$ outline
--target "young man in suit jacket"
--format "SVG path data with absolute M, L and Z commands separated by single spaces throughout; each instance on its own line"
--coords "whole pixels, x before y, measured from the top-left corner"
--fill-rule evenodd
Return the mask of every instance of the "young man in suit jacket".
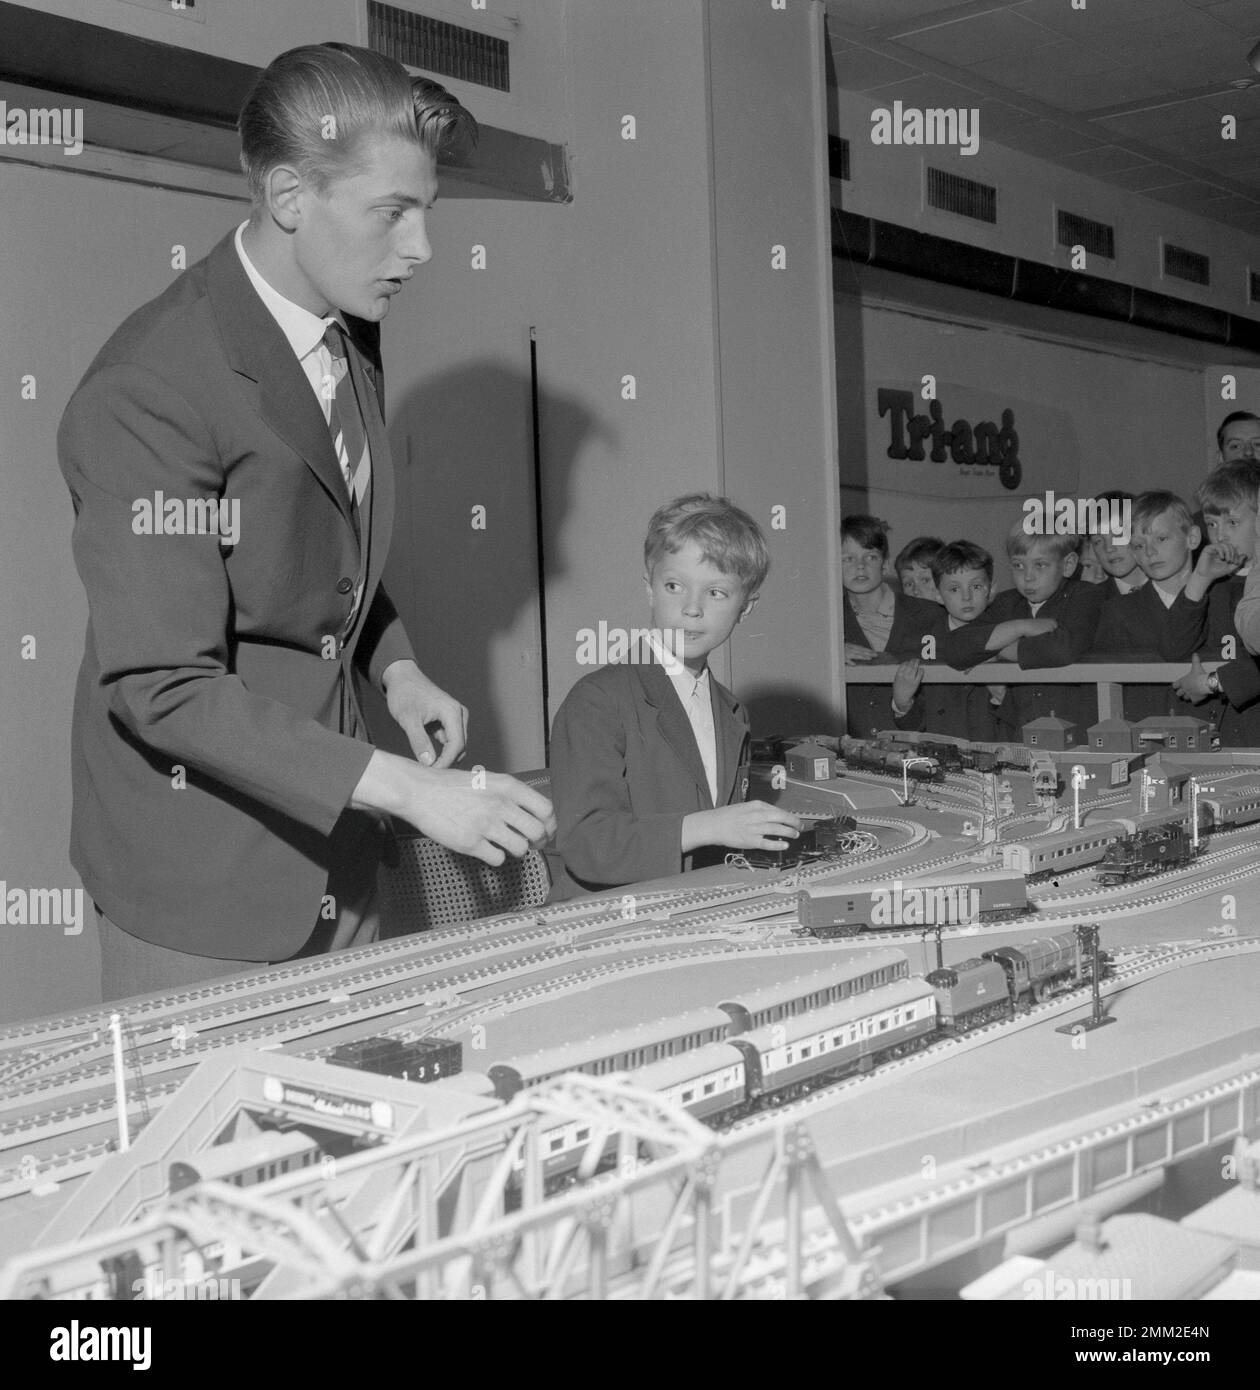
M 378 329 L 392 298 L 431 255 L 424 221 L 436 195 L 437 152 L 475 137 L 475 122 L 442 88 L 369 51 L 336 44 L 292 49 L 263 71 L 241 112 L 242 161 L 254 205 L 250 219 L 118 329 L 90 366 L 62 418 L 58 454 L 76 511 L 72 546 L 91 610 L 74 711 L 72 861 L 98 907 L 105 998 L 177 987 L 197 979 L 374 939 L 375 874 L 383 816 L 397 815 L 448 846 L 495 864 L 544 841 L 551 828 L 549 803 L 513 779 L 451 770 L 464 745 L 466 710 L 421 673 L 399 618 L 380 583 L 393 523 L 394 483 L 383 417 Z M 355 671 L 380 686 L 418 761 L 372 748 L 353 687 Z
M 583 677 L 569 693 L 556 716 L 551 741 L 551 786 L 559 826 L 551 859 L 555 898 L 662 877 L 721 861 L 731 849 L 777 848 L 800 831 L 799 818 L 763 802 L 745 802 L 748 720 L 740 704 L 708 671 L 707 658 L 754 607 L 770 561 L 757 522 L 724 499 L 696 493 L 674 501 L 653 514 L 645 544 L 645 571 L 656 651 L 636 664 L 610 664 Z

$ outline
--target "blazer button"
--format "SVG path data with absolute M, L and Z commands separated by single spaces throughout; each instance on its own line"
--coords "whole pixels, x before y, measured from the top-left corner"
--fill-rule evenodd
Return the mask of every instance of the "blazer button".
M 354 587 L 353 581 L 347 577 L 343 577 L 337 581 L 336 588 L 337 592 L 344 595 L 350 593 Z

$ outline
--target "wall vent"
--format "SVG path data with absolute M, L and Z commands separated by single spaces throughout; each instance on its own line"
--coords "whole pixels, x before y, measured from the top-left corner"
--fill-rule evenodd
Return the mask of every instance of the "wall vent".
M 368 46 L 408 66 L 505 92 L 510 90 L 509 45 L 507 41 L 479 31 L 369 0 L 368 7 Z
M 1165 275 L 1205 286 L 1210 285 L 1210 257 L 1164 242 L 1163 249 L 1163 270 Z
M 828 148 L 829 174 L 831 178 L 846 180 L 851 179 L 850 164 L 850 143 L 848 139 L 837 137 L 828 137 Z
M 993 224 L 997 222 L 996 200 L 998 191 L 995 186 L 984 184 L 928 165 L 927 170 L 927 199 L 929 207 L 979 221 Z
M 1087 254 L 1115 260 L 1115 231 L 1112 226 L 1062 209 L 1057 209 L 1057 244 L 1070 249 L 1081 245 Z

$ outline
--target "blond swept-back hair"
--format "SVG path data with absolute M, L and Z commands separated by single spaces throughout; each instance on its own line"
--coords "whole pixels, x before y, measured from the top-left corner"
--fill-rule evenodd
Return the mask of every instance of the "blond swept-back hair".
M 333 180 L 355 173 L 360 168 L 362 144 L 366 136 L 394 136 L 414 141 L 434 156 L 462 157 L 475 145 L 479 130 L 473 117 L 442 85 L 422 77 L 413 78 L 400 63 L 372 50 L 339 43 L 302 46 L 281 54 L 260 74 L 242 106 L 238 122 L 241 145 L 240 161 L 256 208 L 264 201 L 266 174 L 279 164 L 291 165 L 322 194 Z

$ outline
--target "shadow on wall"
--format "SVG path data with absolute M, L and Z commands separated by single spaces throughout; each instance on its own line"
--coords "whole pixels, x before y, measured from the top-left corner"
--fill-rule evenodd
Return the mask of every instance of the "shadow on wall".
M 763 684 L 739 691 L 737 695 L 747 710 L 754 737 L 763 737 L 778 734 L 841 734 L 844 730 L 837 711 L 813 692 L 786 684 Z
M 462 767 L 478 763 L 496 771 L 541 764 L 544 725 L 531 382 L 527 355 L 520 365 L 499 359 L 469 362 L 430 375 L 390 408 L 389 433 L 397 481 L 396 525 L 384 581 L 412 640 L 422 670 L 469 709 L 469 741 Z M 544 392 L 539 403 L 546 578 L 550 583 L 567 572 L 559 542 L 569 507 L 570 479 L 581 455 L 593 440 L 613 441 L 612 430 L 572 397 Z M 377 692 L 367 691 L 363 702 L 377 745 L 407 756 L 410 748 Z

